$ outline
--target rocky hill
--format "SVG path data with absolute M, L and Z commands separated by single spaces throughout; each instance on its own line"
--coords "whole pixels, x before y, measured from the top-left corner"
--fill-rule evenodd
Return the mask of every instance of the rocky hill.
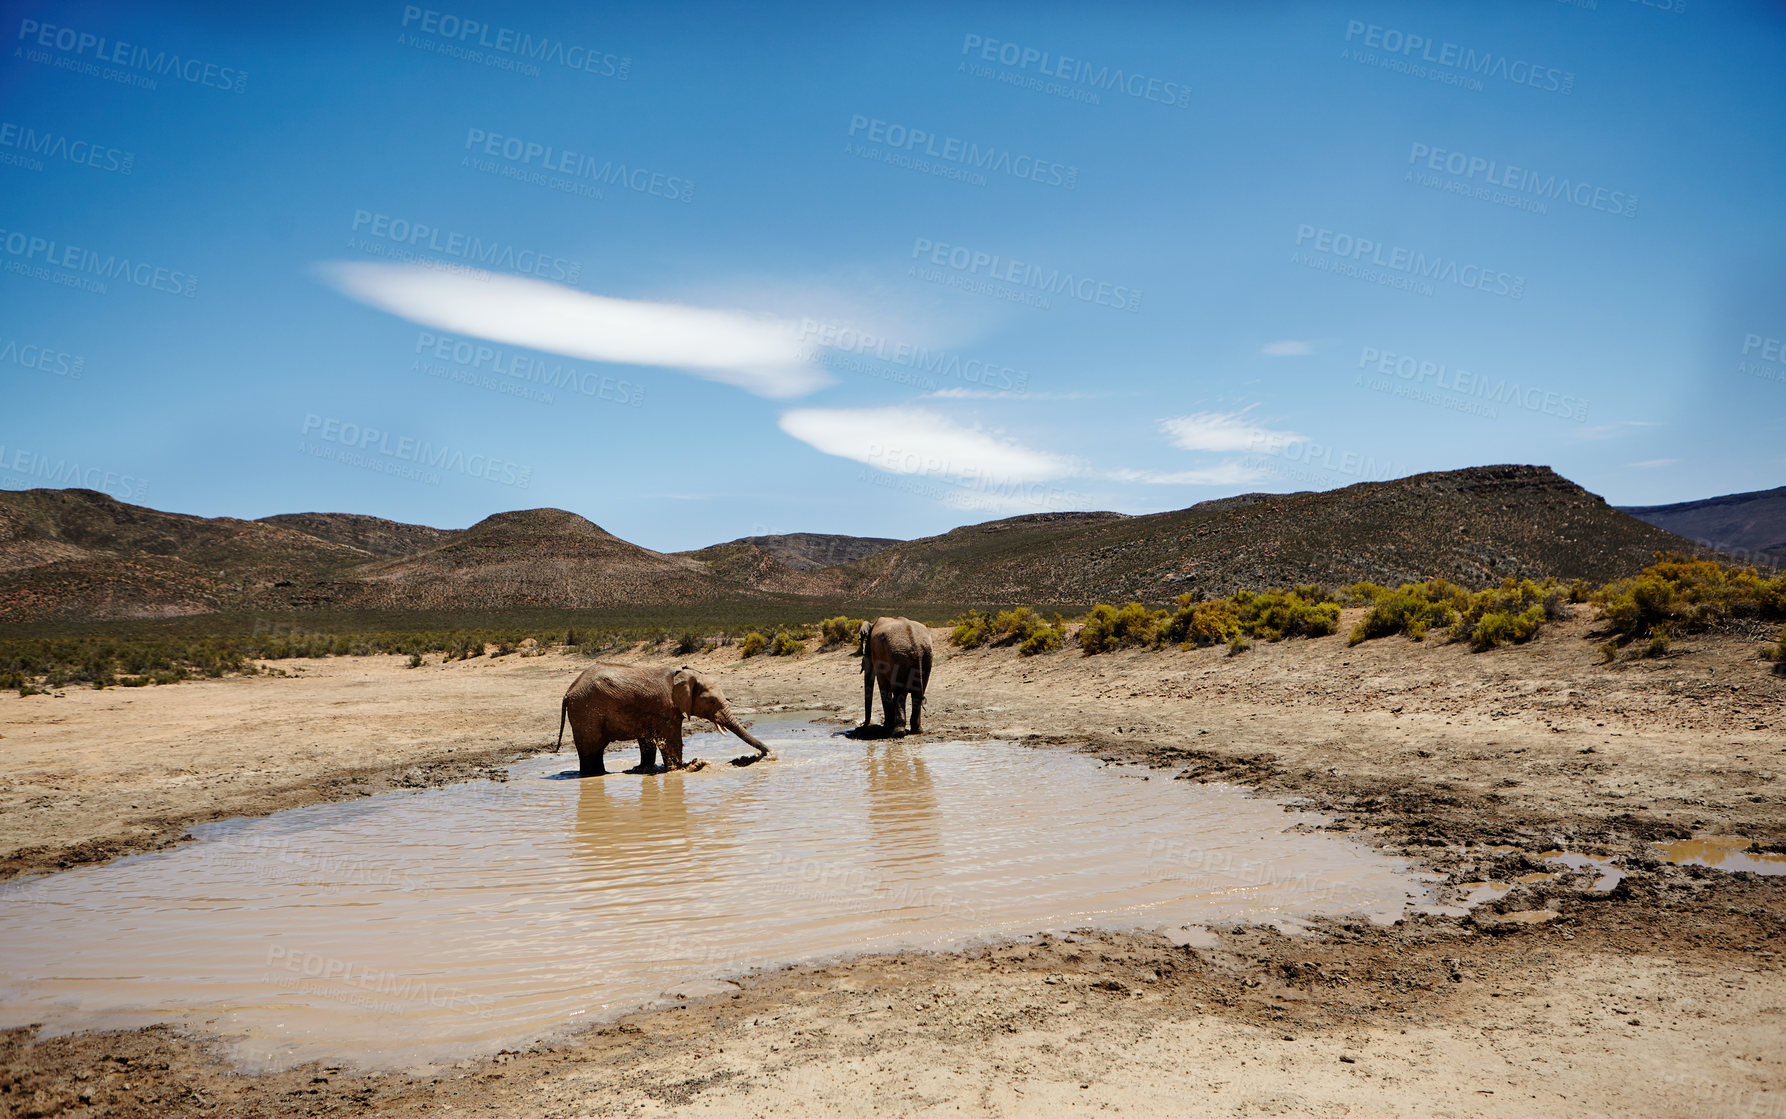
M 438 543 L 452 534 L 451 530 L 393 521 L 373 516 L 345 513 L 294 513 L 260 517 L 259 522 L 297 530 L 317 539 L 345 545 L 375 556 L 399 556 L 419 551 Z
M 292 514 L 253 520 L 196 517 L 130 505 L 93 490 L 0 491 L 0 623 L 151 618 L 221 612 L 285 613 L 313 609 L 432 611 L 643 606 L 758 596 L 759 592 L 716 577 L 695 561 L 663 555 L 620 540 L 580 516 L 551 508 L 498 514 L 464 530 L 443 530 L 348 514 Z
M 96 490 L 0 491 L 0 622 L 158 617 L 206 613 L 249 598 L 283 580 L 317 577 L 369 559 L 365 552 L 275 524 L 231 518 L 202 518 L 126 504 Z
M 581 516 L 558 509 L 535 509 L 493 515 L 463 531 L 448 533 L 434 547 L 356 567 L 348 579 L 317 586 L 316 594 L 328 596 L 328 605 L 381 610 L 492 610 L 546 607 L 572 609 L 665 605 L 721 598 L 754 597 L 754 591 L 710 574 L 699 562 L 646 549 L 617 538 Z
M 1786 486 L 1769 490 L 1732 494 L 1706 499 L 1664 505 L 1618 507 L 1622 511 L 1645 522 L 1754 563 L 1786 568 Z
M 838 587 L 849 596 L 964 602 L 1084 603 L 1135 598 L 1159 603 L 1189 590 L 1214 595 L 1307 581 L 1341 585 L 1364 579 L 1389 584 L 1441 576 L 1475 588 L 1512 576 L 1581 578 L 1598 583 L 1642 569 L 1659 549 L 1696 550 L 1693 543 L 1626 515 L 1544 466 L 1503 465 L 1424 474 L 1330 491 L 1226 498 L 1171 512 L 1132 517 L 1105 513 L 1010 518 L 897 545 L 841 569 Z
M 913 541 L 806 534 L 746 538 L 684 554 L 662 554 L 621 540 L 580 516 L 556 508 L 499 513 L 463 530 L 443 530 L 350 514 L 293 513 L 255 521 L 187 516 L 137 507 L 88 490 L 0 491 L 0 622 L 83 621 L 223 612 L 277 614 L 322 610 L 446 613 L 544 609 L 590 609 L 762 602 L 773 596 L 807 595 L 816 609 L 872 602 L 1072 605 L 1132 598 L 1165 603 L 1184 590 L 1211 594 L 1301 582 L 1396 582 L 1442 576 L 1475 588 L 1512 576 L 1579 578 L 1600 582 L 1640 570 L 1660 550 L 1695 550 L 1693 542 L 1623 513 L 1543 466 L 1495 466 L 1421 475 L 1318 493 L 1248 494 L 1143 517 L 1104 512 L 1036 514 L 980 524 Z
M 723 578 L 764 590 L 802 594 L 826 594 L 834 592 L 838 582 L 827 570 L 877 553 L 901 541 L 891 538 L 873 538 L 811 533 L 747 537 L 678 555 L 702 564 L 708 571 Z

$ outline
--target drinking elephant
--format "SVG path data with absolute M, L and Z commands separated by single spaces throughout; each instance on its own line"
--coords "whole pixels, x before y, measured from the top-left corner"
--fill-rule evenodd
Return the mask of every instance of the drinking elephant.
M 568 721 L 579 757 L 580 773 L 585 776 L 606 774 L 602 753 L 612 741 L 636 740 L 640 747 L 640 773 L 654 770 L 657 746 L 661 744 L 666 764 L 673 769 L 683 767 L 682 719 L 690 714 L 711 720 L 722 732 L 730 731 L 758 752 L 733 760 L 739 766 L 774 757 L 767 746 L 754 737 L 734 718 L 721 691 L 694 669 L 600 663 L 584 671 L 569 687 L 562 700 L 558 747 L 562 747 L 563 730 Z
M 933 658 L 932 640 L 927 627 L 910 619 L 884 617 L 862 624 L 858 635 L 864 681 L 864 727 L 872 723 L 874 688 L 878 681 L 883 711 L 882 725 L 890 732 L 907 727 L 905 715 L 906 697 L 911 697 L 910 734 L 922 733 L 921 713 Z

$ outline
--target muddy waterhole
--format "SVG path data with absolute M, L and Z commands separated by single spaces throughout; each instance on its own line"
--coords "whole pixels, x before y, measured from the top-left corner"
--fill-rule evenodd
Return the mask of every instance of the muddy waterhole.
M 539 755 L 510 767 L 508 782 L 477 782 L 195 827 L 195 843 L 0 889 L 0 1025 L 45 1022 L 48 1033 L 172 1022 L 222 1037 L 243 1067 L 265 1069 L 312 1060 L 402 1069 L 486 1054 L 646 1006 L 731 988 L 723 979 L 760 967 L 897 947 L 944 950 L 1000 937 L 1092 927 L 1176 931 L 1208 922 L 1274 922 L 1355 913 L 1383 923 L 1428 900 L 1432 886 L 1399 859 L 1317 829 L 1322 820 L 1227 786 L 1193 784 L 1067 752 L 988 742 L 854 741 L 798 712 L 759 718 L 753 729 L 780 759 L 743 770 L 723 763 L 739 751 L 736 739 L 691 735 L 687 755 L 718 763 L 701 772 L 565 780 L 575 753 Z M 638 753 L 613 747 L 608 765 L 632 765 Z

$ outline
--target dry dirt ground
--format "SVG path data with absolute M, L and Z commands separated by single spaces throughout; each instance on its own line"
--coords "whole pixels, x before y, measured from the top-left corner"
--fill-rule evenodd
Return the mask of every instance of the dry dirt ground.
M 1668 658 L 1602 666 L 1586 617 L 1548 628 L 1533 644 L 1486 653 L 1395 638 L 1348 648 L 1342 636 L 1227 651 L 1127 651 L 1087 659 L 1070 650 L 1026 660 L 1005 649 L 938 653 L 926 738 L 999 737 L 1047 749 L 1080 749 L 1186 780 L 1226 780 L 1333 814 L 1332 828 L 1412 854 L 1456 884 L 1555 869 L 1534 856 L 1557 847 L 1611 859 L 1625 875 L 1615 890 L 1594 893 L 1595 871 L 1527 884 L 1465 918 L 1419 917 L 1390 928 L 1332 921 L 1294 938 L 1260 928 L 1219 927 L 1182 945 L 1141 933 L 1026 940 L 964 954 L 884 956 L 742 977 L 736 991 L 633 1017 L 552 1046 L 471 1062 L 422 1079 L 313 1066 L 259 1077 L 232 1073 L 205 1040 L 162 1029 L 39 1040 L 30 1027 L 0 1033 L 0 1112 L 23 1115 L 632 1115 L 685 1110 L 717 1115 L 1168 1112 L 1205 1115 L 1786 1115 L 1786 879 L 1662 864 L 1652 843 L 1697 834 L 1738 835 L 1786 851 L 1786 681 L 1755 658 L 1759 640 L 1725 636 L 1682 640 Z M 561 690 L 584 662 L 555 652 L 405 669 L 399 657 L 304 661 L 295 675 L 0 700 L 0 874 L 33 874 L 177 841 L 191 822 L 485 775 L 505 759 L 550 746 Z M 743 716 L 777 707 L 860 710 L 858 662 L 842 651 L 740 661 L 727 648 L 689 659 L 717 677 Z

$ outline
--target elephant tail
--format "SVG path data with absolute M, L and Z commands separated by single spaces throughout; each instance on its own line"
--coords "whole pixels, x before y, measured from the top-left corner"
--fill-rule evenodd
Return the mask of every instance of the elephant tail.
M 568 696 L 561 701 L 561 720 L 554 752 L 560 752 L 562 748 L 562 739 L 566 720 L 568 712 Z

